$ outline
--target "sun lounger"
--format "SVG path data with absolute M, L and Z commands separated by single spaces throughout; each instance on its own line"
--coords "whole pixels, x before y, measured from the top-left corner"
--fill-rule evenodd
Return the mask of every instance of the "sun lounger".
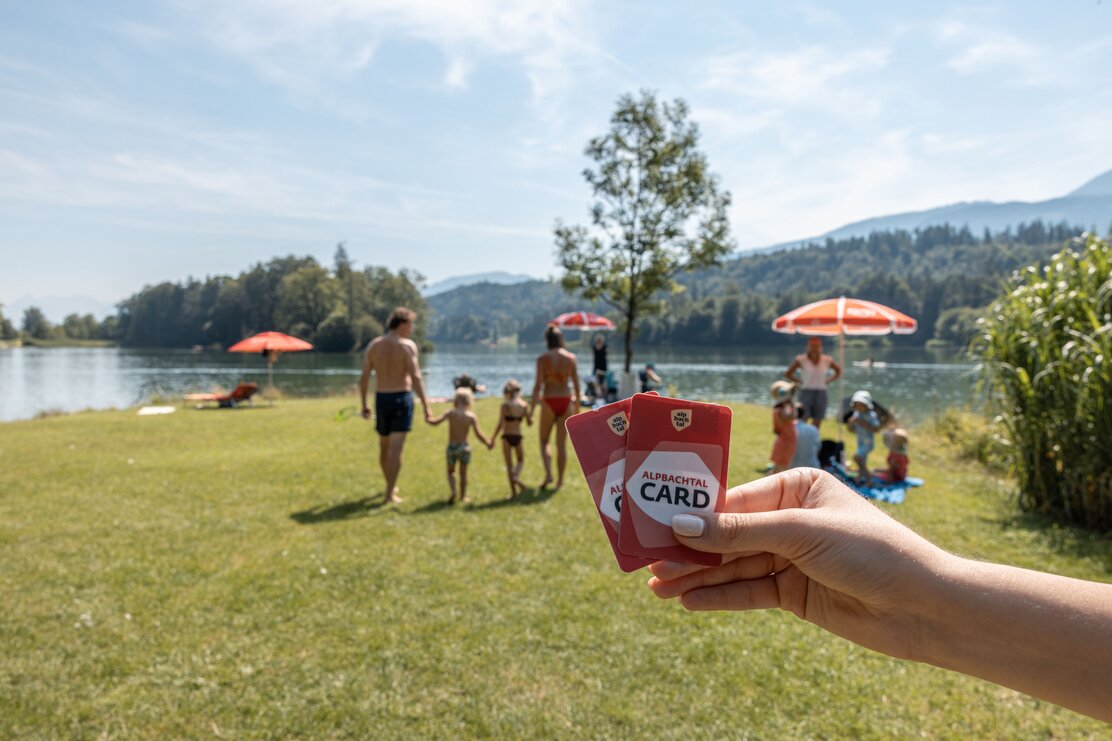
M 201 402 L 216 402 L 220 408 L 233 408 L 245 401 L 251 404 L 251 398 L 258 390 L 259 386 L 254 382 L 241 383 L 232 391 L 228 393 L 204 393 L 188 394 L 184 397 L 186 401 Z

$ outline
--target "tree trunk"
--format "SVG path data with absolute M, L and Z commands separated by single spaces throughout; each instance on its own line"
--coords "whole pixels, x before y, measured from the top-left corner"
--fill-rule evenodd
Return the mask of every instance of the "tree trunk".
M 628 375 L 631 371 L 633 353 L 632 346 L 632 340 L 636 310 L 636 305 L 631 295 L 626 311 L 625 334 L 624 341 L 625 359 L 624 370 Z

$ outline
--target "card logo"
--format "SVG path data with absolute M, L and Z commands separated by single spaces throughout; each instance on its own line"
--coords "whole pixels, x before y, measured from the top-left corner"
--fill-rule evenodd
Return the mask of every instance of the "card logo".
M 692 421 L 692 409 L 677 409 L 672 411 L 671 416 L 672 426 L 678 431 L 682 431 L 691 425 Z
M 629 426 L 629 421 L 625 412 L 619 412 L 608 419 L 607 422 L 611 430 L 616 434 L 620 436 L 624 436 L 628 430 Z
M 654 520 L 670 528 L 672 515 L 683 513 L 705 513 L 715 511 L 720 489 L 718 480 L 698 455 L 689 452 L 675 451 L 653 451 L 625 482 L 625 489 L 629 497 L 634 498 L 638 508 Z

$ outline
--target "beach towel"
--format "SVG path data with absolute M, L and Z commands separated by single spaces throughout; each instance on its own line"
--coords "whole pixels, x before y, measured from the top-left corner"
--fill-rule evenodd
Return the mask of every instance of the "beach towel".
M 902 482 L 888 483 L 873 479 L 871 486 L 863 486 L 856 483 L 853 476 L 838 462 L 832 460 L 824 469 L 836 476 L 838 479 L 865 498 L 895 504 L 899 504 L 905 502 L 907 488 L 918 487 L 924 484 L 923 478 L 909 477 Z

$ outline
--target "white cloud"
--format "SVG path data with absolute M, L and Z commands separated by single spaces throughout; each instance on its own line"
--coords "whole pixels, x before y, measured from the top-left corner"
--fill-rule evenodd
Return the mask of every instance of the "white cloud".
M 268 80 L 300 94 L 325 88 L 331 80 L 359 72 L 371 62 L 373 51 L 383 39 L 424 42 L 440 50 L 448 61 L 443 80 L 451 88 L 462 88 L 476 60 L 501 56 L 523 65 L 536 99 L 547 99 L 571 85 L 570 69 L 581 59 L 604 60 L 606 56 L 592 40 L 594 36 L 585 3 L 580 0 L 474 0 L 466 3 L 453 0 L 289 0 L 279 3 L 262 0 L 234 3 L 215 2 L 203 5 L 198 15 L 207 37 L 224 50 L 245 60 Z
M 999 23 L 987 18 L 982 18 L 976 23 L 970 23 L 955 16 L 936 23 L 935 36 L 946 47 L 953 50 L 946 63 L 947 67 L 961 74 L 968 75 L 992 73 L 1007 73 L 1002 79 L 1003 84 L 1026 86 L 1046 85 L 1060 78 L 1053 71 L 1058 66 L 1047 52 L 1039 45 L 996 27 Z
M 726 138 L 734 138 L 751 135 L 767 129 L 782 117 L 782 111 L 774 108 L 768 108 L 756 113 L 743 113 L 731 109 L 708 106 L 694 106 L 691 111 L 691 119 L 700 125 L 701 129 L 715 136 Z
M 697 69 L 702 70 L 702 88 L 709 91 L 731 93 L 778 105 L 814 107 L 845 115 L 876 114 L 880 108 L 880 100 L 873 88 L 865 83 L 852 81 L 856 76 L 886 67 L 890 52 L 884 48 L 872 48 L 843 53 L 821 46 L 811 46 L 788 52 L 755 53 L 747 51 L 712 56 L 699 61 Z
M 1011 36 L 997 34 L 995 37 L 977 41 L 965 47 L 955 56 L 948 61 L 948 66 L 962 73 L 973 73 L 1000 66 L 1026 65 L 1038 59 L 1039 54 L 1035 47 Z
M 449 88 L 459 90 L 466 89 L 468 76 L 471 70 L 471 66 L 463 57 L 456 57 L 451 60 L 445 73 L 445 83 Z

